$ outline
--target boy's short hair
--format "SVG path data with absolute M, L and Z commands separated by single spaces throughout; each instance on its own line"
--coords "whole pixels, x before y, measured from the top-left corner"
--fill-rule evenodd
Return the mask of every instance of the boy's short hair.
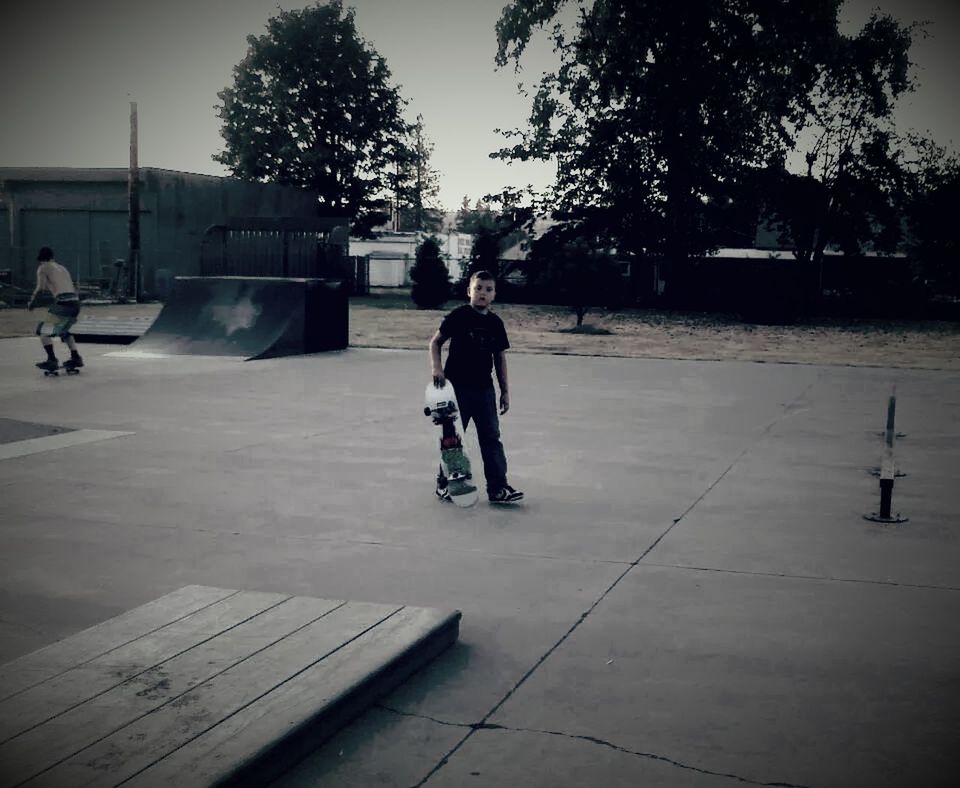
M 54 259 L 54 255 L 53 250 L 49 247 L 44 246 L 40 248 L 37 257 L 37 261 L 42 262 L 50 261 Z
M 486 270 L 481 270 L 474 272 L 470 278 L 469 283 L 472 285 L 476 281 L 484 280 L 495 281 L 493 274 Z

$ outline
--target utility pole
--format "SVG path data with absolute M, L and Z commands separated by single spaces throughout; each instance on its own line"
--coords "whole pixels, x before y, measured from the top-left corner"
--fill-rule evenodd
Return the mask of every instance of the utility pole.
M 396 163 L 396 174 L 394 200 L 391 221 L 393 231 L 398 233 L 400 226 L 400 189 L 401 167 L 399 158 Z
M 130 102 L 130 157 L 128 187 L 128 227 L 129 231 L 128 272 L 132 277 L 132 288 L 134 298 L 138 303 L 141 299 L 140 242 L 140 230 L 138 148 L 138 133 L 137 106 L 136 102 Z

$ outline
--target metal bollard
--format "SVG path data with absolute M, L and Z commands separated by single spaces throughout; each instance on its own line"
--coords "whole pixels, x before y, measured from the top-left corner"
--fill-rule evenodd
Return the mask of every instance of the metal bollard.
M 898 513 L 894 516 L 892 512 L 892 502 L 894 481 L 897 474 L 894 459 L 896 396 L 896 387 L 894 387 L 888 403 L 886 427 L 884 434 L 884 453 L 880 473 L 880 511 L 863 515 L 866 520 L 888 524 L 906 523 L 910 518 L 903 517 Z

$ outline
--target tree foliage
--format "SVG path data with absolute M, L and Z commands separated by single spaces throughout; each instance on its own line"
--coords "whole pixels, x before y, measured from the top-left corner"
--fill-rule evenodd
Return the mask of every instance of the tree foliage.
M 416 255 L 416 260 L 410 271 L 410 277 L 413 282 L 411 297 L 419 309 L 434 309 L 442 307 L 451 295 L 450 281 L 448 270 L 440 255 L 440 246 L 435 238 L 430 237 L 425 239 L 418 249 Z
M 798 122 L 807 108 L 806 95 L 818 76 L 824 42 L 831 42 L 836 28 L 838 0 L 814 0 L 804 3 L 772 3 L 765 0 L 721 0 L 709 3 L 679 3 L 674 0 L 583 0 L 574 24 L 564 24 L 564 13 L 573 11 L 571 0 L 512 0 L 497 23 L 498 65 L 519 60 L 537 29 L 548 28 L 561 63 L 555 72 L 545 74 L 536 89 L 527 129 L 506 133 L 515 143 L 497 154 L 508 159 L 557 159 L 558 176 L 548 200 L 557 218 L 581 229 L 583 237 L 606 236 L 623 252 L 660 255 L 678 261 L 716 246 L 716 212 L 739 192 L 742 174 L 751 167 L 763 168 L 791 143 L 789 121 Z
M 520 205 L 521 192 L 509 189 L 497 195 L 488 195 L 482 200 L 477 201 L 475 208 L 470 210 L 468 198 L 464 198 L 457 225 L 461 232 L 470 232 L 473 236 L 470 258 L 455 286 L 455 295 L 465 295 L 468 282 L 473 273 L 483 270 L 489 271 L 500 284 L 502 277 L 510 272 L 509 265 L 504 265 L 501 256 L 508 248 L 528 238 L 528 231 L 533 221 L 533 207 Z
M 567 238 L 561 229 L 543 236 L 532 243 L 531 266 L 528 274 L 531 284 L 543 298 L 552 303 L 568 306 L 577 316 L 577 328 L 582 328 L 584 318 L 591 308 L 620 305 L 623 299 L 624 282 L 616 262 L 609 249 L 597 242 L 591 243 L 583 237 Z
M 805 171 L 801 174 L 777 172 L 768 184 L 769 215 L 782 231 L 782 240 L 793 244 L 798 259 L 820 263 L 825 249 L 832 245 L 854 255 L 866 247 L 892 252 L 900 239 L 905 170 L 901 158 L 902 142 L 893 124 L 892 115 L 896 100 L 913 88 L 908 54 L 917 26 L 903 26 L 890 17 L 874 14 L 856 36 L 837 35 L 818 81 L 810 93 L 808 111 L 797 125 L 798 148 L 804 155 Z
M 935 292 L 943 295 L 960 296 L 960 240 L 955 223 L 957 208 L 960 203 L 960 157 L 929 140 L 913 140 L 919 156 L 907 175 L 907 204 L 908 248 L 912 257 L 919 264 L 919 272 L 926 285 Z
M 455 226 L 458 231 L 469 234 L 476 234 L 482 228 L 489 230 L 495 230 L 498 220 L 497 215 L 491 203 L 479 198 L 471 208 L 469 196 L 464 195 L 460 209 L 457 213 Z
M 495 279 L 499 278 L 500 268 L 500 239 L 496 229 L 489 229 L 485 227 L 480 227 L 474 236 L 471 248 L 470 257 L 468 264 L 462 275 L 463 283 L 468 282 L 471 276 L 478 271 L 487 271 L 493 275 Z
M 403 150 L 397 164 L 394 188 L 395 200 L 398 210 L 398 230 L 405 231 L 435 232 L 441 228 L 443 221 L 443 211 L 438 203 L 439 189 L 439 173 L 429 164 L 435 147 L 425 135 L 422 115 L 418 115 L 410 131 L 408 144 Z
M 224 150 L 213 157 L 238 178 L 314 188 L 319 192 L 319 214 L 353 215 L 359 230 L 385 219 L 384 200 L 389 198 L 387 176 L 404 146 L 409 127 L 401 117 L 404 103 L 384 59 L 357 33 L 353 9 L 344 10 L 341 0 L 332 0 L 296 10 L 282 11 L 268 21 L 266 34 L 247 37 L 248 53 L 234 69 L 234 84 L 218 92 Z

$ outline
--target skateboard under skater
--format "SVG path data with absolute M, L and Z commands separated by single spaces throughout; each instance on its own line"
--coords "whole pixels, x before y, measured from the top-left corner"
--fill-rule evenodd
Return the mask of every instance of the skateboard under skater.
M 58 376 L 60 368 L 64 370 L 68 376 L 73 375 L 79 375 L 79 367 L 84 365 L 75 363 L 69 359 L 60 365 L 55 361 L 50 361 L 38 362 L 35 366 L 43 371 L 45 376 Z
M 463 440 L 457 428 L 459 410 L 453 388 L 449 382 L 445 382 L 443 388 L 438 388 L 432 383 L 428 384 L 426 391 L 424 413 L 437 425 L 441 427 L 440 446 L 440 470 L 447 480 L 447 488 L 450 499 L 455 505 L 464 508 L 474 505 L 478 499 L 478 488 L 473 484 L 470 462 L 463 448 Z
M 84 366 L 82 359 L 78 357 L 75 360 L 72 356 L 60 365 L 56 359 L 49 359 L 34 365 L 43 371 L 45 376 L 58 376 L 59 369 L 63 369 L 67 375 L 78 375 L 80 367 Z M 38 323 L 35 332 L 37 336 L 58 337 L 63 337 L 63 330 L 68 330 L 73 323 L 73 320 L 59 326 L 56 322 L 42 321 Z

